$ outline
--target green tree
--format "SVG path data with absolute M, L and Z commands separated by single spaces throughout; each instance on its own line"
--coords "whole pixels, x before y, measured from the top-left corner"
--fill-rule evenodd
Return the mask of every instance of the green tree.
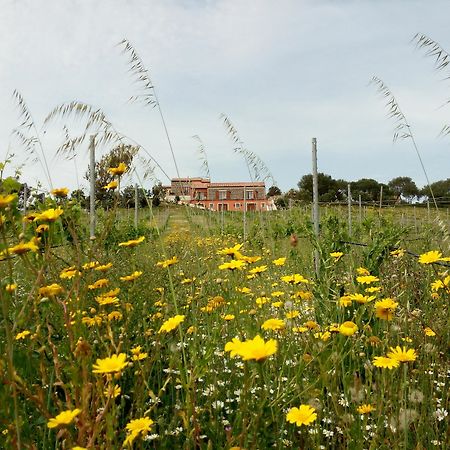
M 351 187 L 352 198 L 357 200 L 360 195 L 363 202 L 368 202 L 379 201 L 380 195 L 381 185 L 377 180 L 364 178 L 350 183 Z
M 279 187 L 274 185 L 268 189 L 267 194 L 268 197 L 277 196 L 281 195 L 282 193 Z
M 130 167 L 134 157 L 137 154 L 138 148 L 130 145 L 123 145 L 123 144 L 114 148 L 95 163 L 95 178 L 96 200 L 98 202 L 104 207 L 110 207 L 113 203 L 115 195 L 113 191 L 104 189 L 105 186 L 114 180 L 114 175 L 107 170 L 112 167 L 117 167 L 122 162 L 128 167 Z M 85 179 L 89 180 L 90 168 L 88 165 L 88 170 L 85 175 Z
M 416 185 L 414 181 L 409 177 L 397 177 L 389 181 L 388 185 L 391 190 L 396 196 L 398 201 L 402 197 L 406 198 L 406 200 L 410 202 L 415 197 L 419 195 L 419 190 Z
M 340 201 L 345 198 L 345 191 L 344 187 L 347 183 L 343 180 L 335 180 L 329 175 L 322 173 L 318 173 L 318 185 L 319 201 L 325 202 Z M 306 201 L 313 201 L 313 177 L 311 173 L 303 176 L 298 183 L 300 199 Z

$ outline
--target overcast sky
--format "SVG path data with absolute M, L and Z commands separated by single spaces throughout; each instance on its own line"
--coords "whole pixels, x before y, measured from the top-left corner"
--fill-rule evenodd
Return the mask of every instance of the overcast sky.
M 369 82 L 373 76 L 380 77 L 392 91 L 411 125 L 431 181 L 450 177 L 450 138 L 439 137 L 440 128 L 450 123 L 450 105 L 442 106 L 450 97 L 450 82 L 443 79 L 450 73 L 436 72 L 432 61 L 410 41 L 416 33 L 426 34 L 450 51 L 450 1 L 382 0 L 378 1 L 224 0 L 0 0 L 0 144 L 3 159 L 9 148 L 15 155 L 10 171 L 27 160 L 23 148 L 10 132 L 21 124 L 12 94 L 15 89 L 20 92 L 33 116 L 51 169 L 53 186 L 88 186 L 83 177 L 88 165 L 87 145 L 80 146 L 76 159 L 71 161 L 55 158 L 55 151 L 63 139 L 62 126 L 66 124 L 75 135 L 81 125 L 72 121 L 55 121 L 44 129 L 43 120 L 54 106 L 77 99 L 103 110 L 116 129 L 138 141 L 155 157 L 170 176 L 175 177 L 176 173 L 158 111 L 127 101 L 138 89 L 127 69 L 127 60 L 116 44 L 125 37 L 133 44 L 149 72 L 165 117 L 181 176 L 202 176 L 196 141 L 191 136 L 199 134 L 206 148 L 212 179 L 216 181 L 247 181 L 249 177 L 243 158 L 233 152 L 233 145 L 219 117 L 223 112 L 231 119 L 246 147 L 264 160 L 282 190 L 295 187 L 301 176 L 311 171 L 311 138 L 317 137 L 319 170 L 339 179 L 373 178 L 385 183 L 396 176 L 410 176 L 422 187 L 426 180 L 410 141 L 392 143 L 394 123 L 388 116 L 383 101 Z M 29 160 L 23 168 L 22 181 L 48 186 L 40 165 Z M 168 179 L 158 171 L 157 177 L 165 184 Z

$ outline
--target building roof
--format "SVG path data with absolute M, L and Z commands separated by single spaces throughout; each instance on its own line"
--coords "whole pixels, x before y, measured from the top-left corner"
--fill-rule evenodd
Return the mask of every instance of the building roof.
M 209 183 L 209 187 L 265 187 L 265 182 L 217 182 L 215 183 Z

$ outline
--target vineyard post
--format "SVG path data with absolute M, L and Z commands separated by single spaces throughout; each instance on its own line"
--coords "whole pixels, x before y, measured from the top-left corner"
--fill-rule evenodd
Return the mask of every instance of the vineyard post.
M 416 206 L 413 207 L 414 219 L 414 225 L 415 231 L 417 234 L 417 219 L 416 210 Z
M 27 213 L 27 209 L 28 193 L 28 188 L 26 182 L 23 186 L 23 217 L 25 217 Z M 26 223 L 26 221 L 23 221 L 22 224 L 22 232 L 25 233 Z
M 95 239 L 95 135 L 90 135 L 90 143 L 89 147 L 90 155 L 90 173 L 89 177 L 90 181 L 90 238 L 91 240 Z
M 243 215 L 243 239 L 245 243 L 246 237 L 246 221 L 247 217 L 246 215 L 247 211 L 246 194 L 246 186 L 244 186 L 243 191 L 243 195 L 244 199 L 243 200 L 243 210 L 244 208 Z
M 318 182 L 317 157 L 317 142 L 316 138 L 312 138 L 312 153 L 313 185 L 313 218 L 314 230 L 317 242 L 317 244 L 314 255 L 315 264 L 316 276 L 319 276 L 320 263 L 318 247 L 319 239 L 319 205 Z
M 138 185 L 136 182 L 135 187 L 135 193 L 134 191 L 135 196 L 134 221 L 134 225 L 135 229 L 137 229 L 138 223 Z
M 383 198 L 383 185 L 381 185 L 380 188 L 380 198 L 379 205 L 380 215 L 381 213 L 382 204 Z
M 359 208 L 359 222 L 362 223 L 362 205 L 361 194 L 359 194 L 359 200 L 358 198 Z
M 430 222 L 430 203 L 428 199 L 427 201 L 427 212 L 428 222 Z
M 348 184 L 348 191 L 347 195 L 348 199 L 348 228 L 349 236 L 353 235 L 352 234 L 352 203 L 351 190 L 351 186 L 349 182 Z

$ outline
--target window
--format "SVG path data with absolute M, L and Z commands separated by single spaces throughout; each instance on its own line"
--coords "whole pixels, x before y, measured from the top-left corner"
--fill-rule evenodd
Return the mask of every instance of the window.
M 210 209 L 213 210 L 214 210 L 214 204 L 212 203 L 210 203 L 209 206 Z
M 245 197 L 247 200 L 251 200 L 254 199 L 254 192 L 252 191 L 245 191 Z
M 225 190 L 220 190 L 219 193 L 219 200 L 226 200 L 227 198 L 227 191 Z
M 264 210 L 265 207 L 265 203 L 262 203 L 261 205 Z
M 234 208 L 239 209 L 241 206 L 241 204 L 239 203 L 235 203 L 234 206 Z

